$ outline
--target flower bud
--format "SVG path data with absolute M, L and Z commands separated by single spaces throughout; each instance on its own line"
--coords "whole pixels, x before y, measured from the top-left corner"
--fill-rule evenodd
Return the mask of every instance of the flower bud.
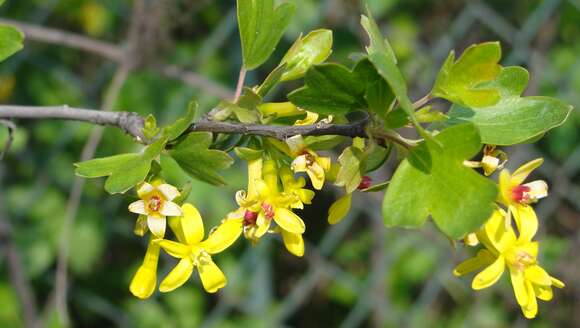
M 301 78 L 312 65 L 319 64 L 325 61 L 330 55 L 332 51 L 332 45 L 333 39 L 331 30 L 323 29 L 312 31 L 303 38 L 300 36 L 289 50 L 281 61 L 280 65 L 287 64 L 286 70 L 282 76 L 281 81 L 288 81 Z

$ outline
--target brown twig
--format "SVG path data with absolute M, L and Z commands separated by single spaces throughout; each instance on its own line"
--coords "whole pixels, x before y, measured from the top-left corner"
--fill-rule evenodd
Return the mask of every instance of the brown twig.
M 191 125 L 186 133 L 199 131 L 219 133 L 265 136 L 283 140 L 291 136 L 298 135 L 310 136 L 333 135 L 352 137 L 368 137 L 365 128 L 370 118 L 366 117 L 358 121 L 347 124 L 332 124 L 321 122 L 312 125 L 294 126 L 251 124 L 245 124 L 230 122 L 218 122 L 205 119 Z M 0 118 L 41 119 L 58 119 L 78 121 L 121 128 L 128 134 L 140 140 L 144 140 L 142 132 L 144 118 L 133 112 L 117 112 L 101 111 L 63 106 L 42 107 L 20 106 L 0 106 Z M 391 136 L 384 136 L 384 138 L 398 142 L 402 141 Z
M 7 24 L 18 28 L 23 31 L 27 39 L 35 41 L 64 46 L 92 53 L 119 63 L 124 60 L 125 50 L 121 47 L 114 44 L 94 39 L 74 33 L 46 27 L 25 23 L 18 21 L 0 18 L 0 24 Z M 184 69 L 175 65 L 162 65 L 152 64 L 149 68 L 166 77 L 179 80 L 195 88 L 202 90 L 211 95 L 221 98 L 231 98 L 234 94 L 234 92 L 223 86 L 201 75 Z
M 42 106 L 38 107 L 32 106 L 22 106 L 0 105 L 0 118 L 27 119 L 51 119 L 68 120 L 88 122 L 94 124 L 112 126 L 120 128 L 130 135 L 140 140 L 145 140 L 142 131 L 144 123 L 144 118 L 137 113 L 129 112 L 118 112 L 102 111 L 78 108 L 70 107 L 66 105 L 58 106 Z

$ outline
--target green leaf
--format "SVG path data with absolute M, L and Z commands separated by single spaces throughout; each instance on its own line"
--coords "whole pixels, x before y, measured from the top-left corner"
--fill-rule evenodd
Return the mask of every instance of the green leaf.
M 475 126 L 468 124 L 463 124 L 446 129 L 435 137 L 443 146 L 442 151 L 431 151 L 432 157 L 432 168 L 430 173 L 426 173 L 412 166 L 407 159 L 403 161 L 395 173 L 385 196 L 383 204 L 383 214 L 386 226 L 398 226 L 413 228 L 421 226 L 430 214 L 440 230 L 453 239 L 460 238 L 464 235 L 477 229 L 488 219 L 493 209 L 497 193 L 497 188 L 495 183 L 463 165 L 464 160 L 471 158 L 478 153 L 481 147 L 481 142 Z M 428 140 L 419 147 L 433 147 L 433 143 Z
M 95 159 L 79 163 L 75 163 L 76 170 L 75 171 L 76 175 L 87 178 L 92 178 L 108 176 L 105 185 L 105 190 L 111 194 L 119 193 L 123 193 L 130 189 L 134 186 L 144 181 L 151 167 L 151 163 L 162 151 L 167 141 L 164 137 L 150 145 L 141 153 L 134 153 L 117 155 L 109 157 Z
M 292 92 L 288 95 L 289 100 L 298 107 L 314 112 L 325 115 L 330 115 L 345 114 L 357 108 L 362 107 L 364 102 L 363 95 L 365 86 L 361 82 L 356 74 L 345 67 L 337 64 L 322 64 L 311 67 L 306 74 L 305 79 L 305 86 Z
M 24 34 L 19 30 L 11 26 L 5 25 L 0 25 L 0 61 L 4 60 L 23 48 Z
M 298 79 L 302 77 L 312 65 L 323 63 L 332 53 L 332 46 L 333 40 L 332 31 L 327 29 L 320 29 L 318 30 L 312 31 L 303 38 L 300 36 L 288 51 L 281 61 L 281 65 L 286 65 L 286 69 L 280 80 L 282 81 L 288 81 Z
M 212 134 L 208 132 L 195 132 L 188 135 L 171 149 L 168 153 L 179 165 L 179 166 L 193 178 L 215 185 L 225 184 L 224 179 L 216 172 L 228 168 L 233 164 L 233 160 L 227 153 L 217 150 L 209 149 L 212 141 Z
M 374 66 L 366 56 L 365 58 L 357 62 L 354 71 L 359 77 L 360 81 L 365 84 L 365 89 L 364 98 L 366 101 L 369 110 L 378 114 L 381 118 L 385 119 L 390 107 L 395 100 L 395 95 L 387 83 L 377 71 Z
M 469 122 L 473 123 L 478 127 L 483 143 L 497 145 L 511 145 L 521 143 L 525 143 L 529 140 L 542 135 L 549 130 L 564 123 L 573 107 L 555 98 L 537 96 L 529 97 L 519 97 L 525 89 L 528 79 L 528 74 L 526 70 L 520 67 L 507 67 L 503 69 L 494 84 L 502 95 L 502 99 L 496 104 L 488 107 L 472 109 L 454 105 L 448 113 L 449 119 L 444 125 L 446 126 Z
M 454 103 L 469 107 L 482 107 L 494 105 L 500 100 L 500 93 L 497 89 L 490 85 L 486 86 L 482 86 L 483 83 L 493 81 L 501 71 L 501 67 L 498 63 L 501 58 L 501 48 L 499 42 L 487 42 L 471 46 L 465 50 L 459 59 L 455 62 L 455 53 L 452 51 L 443 65 L 436 79 L 432 93 L 435 96 L 444 98 Z
M 264 151 L 260 149 L 255 149 L 244 147 L 238 147 L 234 148 L 234 151 L 239 158 L 248 161 L 254 160 L 262 157 L 262 155 Z
M 172 124 L 164 128 L 164 132 L 166 135 L 169 141 L 175 140 L 180 136 L 188 129 L 192 122 L 193 122 L 198 105 L 196 101 L 190 101 L 187 112 L 184 116 L 178 119 Z
M 387 188 L 390 183 L 390 181 L 386 181 L 381 183 L 373 185 L 365 189 L 359 190 L 362 192 L 379 192 L 384 190 L 387 189 Z
M 362 162 L 362 173 L 368 173 L 374 171 L 383 165 L 388 158 L 391 152 L 392 147 L 388 147 L 386 148 L 373 143 L 365 150 L 364 154 L 364 158 Z
M 286 64 L 277 67 L 272 71 L 270 73 L 258 88 L 257 91 L 257 95 L 263 98 L 279 83 L 283 75 L 286 70 Z
M 326 136 L 310 136 L 304 137 L 304 141 L 308 148 L 315 151 L 326 150 L 330 150 L 343 143 L 349 138 L 342 136 L 324 135 Z
M 382 37 L 378 26 L 372 17 L 369 11 L 368 16 L 361 15 L 361 24 L 369 36 L 370 44 L 366 49 L 369 55 L 368 58 L 375 67 L 377 71 L 383 78 L 387 82 L 399 103 L 402 108 L 408 116 L 411 122 L 423 138 L 434 141 L 433 137 L 420 125 L 415 116 L 415 109 L 409 97 L 406 82 L 402 74 L 397 65 L 397 60 L 394 53 L 387 40 Z
M 237 14 L 242 48 L 244 68 L 248 70 L 255 69 L 267 60 L 275 49 L 294 13 L 295 9 L 294 4 L 288 3 L 284 3 L 274 9 L 274 0 L 237 0 Z
M 344 149 L 338 160 L 341 165 L 336 178 L 336 185 L 345 187 L 347 193 L 351 193 L 356 190 L 362 181 L 361 166 L 361 161 L 363 157 L 363 152 L 358 148 L 352 146 Z

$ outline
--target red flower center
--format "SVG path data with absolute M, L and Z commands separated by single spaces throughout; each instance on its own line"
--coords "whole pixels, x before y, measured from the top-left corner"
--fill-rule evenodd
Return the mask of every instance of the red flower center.
M 530 187 L 522 185 L 520 185 L 513 188 L 511 194 L 512 192 L 512 199 L 517 202 L 521 203 L 526 201 L 528 199 L 528 195 L 527 194 L 531 189 Z
M 366 189 L 370 187 L 372 183 L 372 178 L 368 176 L 364 176 L 363 175 L 362 180 L 357 188 L 358 190 L 362 190 Z
M 160 197 L 156 195 L 154 196 L 153 196 L 149 199 L 148 206 L 151 211 L 157 212 L 160 210 L 162 203 L 162 201 Z
M 258 215 L 258 213 L 247 210 L 244 214 L 244 216 L 243 225 L 246 226 L 255 225 Z

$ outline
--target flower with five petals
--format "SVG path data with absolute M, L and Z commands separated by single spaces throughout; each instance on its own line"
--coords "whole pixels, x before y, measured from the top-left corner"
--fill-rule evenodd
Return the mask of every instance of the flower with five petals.
M 151 183 L 144 182 L 137 188 L 137 193 L 140 200 L 134 202 L 129 205 L 129 211 L 147 217 L 147 228 L 158 238 L 164 238 L 166 227 L 166 216 L 180 216 L 182 213 L 180 207 L 176 203 L 172 202 L 180 194 L 176 187 L 163 182 L 162 180 L 156 180 Z M 136 229 L 140 233 L 144 232 L 144 229 Z

